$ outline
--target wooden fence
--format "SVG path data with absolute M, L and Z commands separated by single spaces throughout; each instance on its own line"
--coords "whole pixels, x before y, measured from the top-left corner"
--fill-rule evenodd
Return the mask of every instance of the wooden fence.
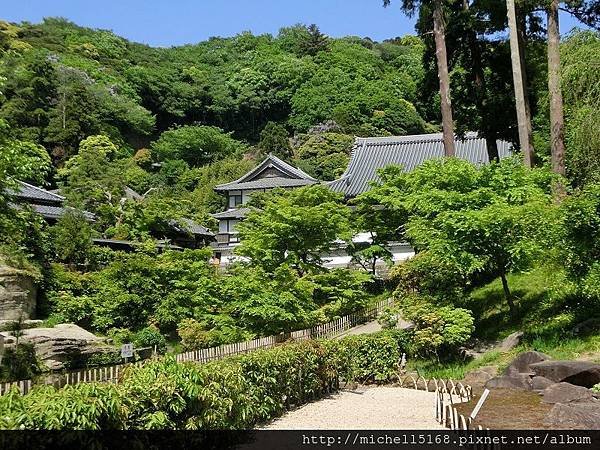
M 379 302 L 371 307 L 330 322 L 308 329 L 236 343 L 176 354 L 175 357 L 177 362 L 194 362 L 203 363 L 266 348 L 270 348 L 289 340 L 301 341 L 311 339 L 336 337 L 356 326 L 375 319 L 382 310 L 391 304 L 391 300 L 387 299 Z M 4 394 L 15 385 L 23 395 L 29 392 L 34 384 L 43 385 L 52 385 L 58 388 L 68 385 L 72 385 L 84 382 L 109 382 L 118 383 L 125 368 L 132 365 L 142 366 L 144 360 L 133 363 L 116 365 L 43 375 L 38 378 L 35 382 L 28 380 L 0 383 L 0 395 Z
M 471 386 L 450 380 L 438 379 L 434 378 L 430 379 L 408 375 L 409 376 L 400 377 L 399 382 L 400 387 L 404 387 L 436 393 L 435 414 L 436 420 L 445 427 L 454 430 L 472 430 L 485 431 L 481 426 L 474 427 L 472 418 L 458 413 L 455 404 L 470 401 L 473 396 Z

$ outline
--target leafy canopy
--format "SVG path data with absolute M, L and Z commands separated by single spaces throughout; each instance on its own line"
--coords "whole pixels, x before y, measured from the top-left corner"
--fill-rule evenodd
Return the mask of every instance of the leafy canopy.
M 322 256 L 332 249 L 337 239 L 348 238 L 349 227 L 348 220 L 349 213 L 347 207 L 343 205 L 341 194 L 333 193 L 327 186 L 315 185 L 287 191 L 277 190 L 262 197 L 259 208 L 249 213 L 245 220 L 237 226 L 242 242 L 237 251 L 241 255 L 248 257 L 252 263 L 261 267 L 270 273 L 283 264 L 293 267 L 299 274 L 319 270 L 322 263 Z

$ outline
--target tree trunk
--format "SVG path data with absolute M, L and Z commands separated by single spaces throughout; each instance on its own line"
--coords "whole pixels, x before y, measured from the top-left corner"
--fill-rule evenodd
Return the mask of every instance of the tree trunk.
M 434 5 L 433 19 L 434 23 L 434 33 L 438 73 L 440 94 L 443 135 L 444 152 L 446 157 L 451 157 L 455 156 L 454 131 L 451 103 L 449 74 L 448 70 L 447 53 L 445 39 L 445 29 L 442 0 L 435 0 Z
M 551 148 L 552 165 L 553 171 L 561 175 L 565 176 L 565 156 L 563 104 L 560 77 L 560 51 L 559 46 L 560 42 L 558 9 L 559 5 L 559 0 L 552 0 L 547 12 L 548 32 L 547 52 L 548 56 L 548 81 L 550 108 Z
M 509 314 L 513 319 L 516 315 L 516 308 L 514 303 L 512 297 L 508 284 L 506 277 L 506 274 L 502 273 L 501 276 L 502 284 L 505 297 L 509 307 Z
M 499 154 L 496 136 L 489 136 L 487 137 L 486 138 L 486 144 L 489 161 L 489 162 L 498 161 L 499 161 Z
M 515 94 L 515 98 L 517 117 L 520 147 L 523 153 L 524 163 L 526 167 L 532 167 L 534 156 L 532 141 L 532 133 L 529 107 L 526 95 L 526 74 L 524 60 L 524 49 L 522 32 L 519 28 L 517 21 L 517 12 L 515 0 L 507 0 L 507 11 L 510 34 L 511 59 Z

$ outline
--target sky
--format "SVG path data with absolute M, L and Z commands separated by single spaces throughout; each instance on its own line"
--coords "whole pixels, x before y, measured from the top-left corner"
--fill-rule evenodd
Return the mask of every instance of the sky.
M 382 8 L 382 0 L 107 0 L 93 1 L 71 0 L 4 0 L 0 12 L 0 19 L 15 22 L 27 21 L 38 24 L 44 17 L 63 17 L 83 26 L 113 30 L 118 35 L 134 41 L 156 46 L 171 46 L 199 42 L 213 36 L 233 36 L 242 31 L 251 31 L 256 34 L 267 33 L 276 34 L 281 27 L 298 23 L 317 24 L 324 33 L 333 37 L 352 35 L 371 38 L 378 41 L 414 32 L 414 20 L 405 16 L 399 9 L 399 1 L 393 1 L 389 8 Z M 577 24 L 575 20 L 564 14 L 561 18 L 561 32 L 566 33 Z

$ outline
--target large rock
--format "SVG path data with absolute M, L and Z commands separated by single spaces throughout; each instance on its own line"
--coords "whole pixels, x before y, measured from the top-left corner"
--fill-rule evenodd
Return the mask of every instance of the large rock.
M 478 369 L 473 370 L 467 373 L 464 378 L 464 383 L 472 386 L 477 385 L 484 385 L 488 381 L 495 377 L 497 372 L 497 368 L 493 366 L 486 366 Z
M 551 428 L 574 429 L 593 429 L 597 430 L 600 429 L 600 402 L 596 403 L 569 403 L 565 404 L 559 403 L 555 404 L 551 410 L 546 416 L 543 424 Z
M 501 341 L 497 348 L 501 351 L 507 352 L 513 349 L 519 345 L 521 341 L 523 335 L 523 331 L 518 331 L 511 334 Z
M 532 389 L 537 391 L 541 391 L 545 389 L 554 384 L 555 384 L 553 381 L 541 376 L 535 376 L 531 379 L 532 385 Z
M 572 330 L 574 334 L 579 335 L 583 335 L 593 333 L 600 331 L 600 318 L 596 317 L 597 318 L 591 318 L 584 321 L 576 325 Z
M 20 340 L 22 342 L 28 342 L 33 344 L 37 355 L 45 364 L 48 368 L 53 370 L 65 368 L 65 363 L 86 359 L 94 354 L 114 351 L 114 349 L 104 344 L 104 339 L 96 336 L 93 334 L 74 324 L 61 324 L 51 328 L 36 328 L 24 330 Z
M 0 257 L 0 320 L 9 320 L 30 319 L 34 317 L 36 308 L 37 289 L 34 278 L 28 272 L 5 265 Z
M 584 361 L 544 361 L 538 363 L 530 364 L 530 367 L 537 376 L 542 376 L 556 382 L 565 382 L 589 388 L 600 382 L 600 365 Z
M 543 397 L 543 402 L 548 403 L 559 403 L 582 402 L 595 401 L 592 392 L 588 389 L 584 387 L 571 384 L 570 383 L 560 382 L 547 387 L 542 393 Z
M 531 378 L 526 374 L 515 374 L 513 375 L 505 375 L 493 378 L 487 382 L 486 381 L 485 387 L 489 389 L 500 388 L 514 389 L 531 390 L 532 388 Z
M 532 371 L 529 365 L 536 363 L 552 359 L 549 355 L 536 351 L 528 351 L 520 354 L 512 361 L 505 371 L 503 375 L 511 375 L 521 373 L 531 373 Z

